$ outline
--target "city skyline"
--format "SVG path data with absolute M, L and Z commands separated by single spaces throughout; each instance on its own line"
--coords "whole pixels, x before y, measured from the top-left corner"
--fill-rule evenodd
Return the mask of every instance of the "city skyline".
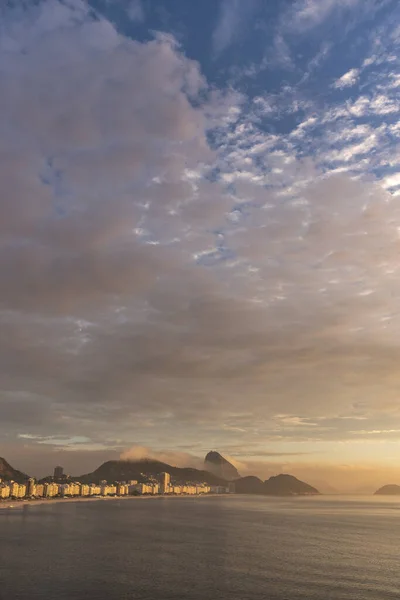
M 196 466 L 213 447 L 229 458 L 242 474 L 270 475 L 286 471 L 305 481 L 322 482 L 344 491 L 400 482 L 399 266 L 400 194 L 399 112 L 400 62 L 399 4 L 393 0 L 295 0 L 275 4 L 254 0 L 205 0 L 201 3 L 124 0 L 40 0 L 34 3 L 11 2 L 0 9 L 0 96 L 0 243 L 0 455 L 25 472 L 43 476 L 62 464 L 69 473 L 89 472 L 106 460 L 154 457 L 173 465 Z
M 219 485 L 209 485 L 205 483 L 180 483 L 172 482 L 169 473 L 160 473 L 158 477 L 149 478 L 144 482 L 138 482 L 137 480 L 93 483 L 84 483 L 69 479 L 63 482 L 51 481 L 37 481 L 33 478 L 29 478 L 25 483 L 0 478 L 0 501 L 39 499 L 68 498 L 117 497 L 143 495 L 199 495 L 213 493 L 217 494 L 234 493 L 232 487 Z

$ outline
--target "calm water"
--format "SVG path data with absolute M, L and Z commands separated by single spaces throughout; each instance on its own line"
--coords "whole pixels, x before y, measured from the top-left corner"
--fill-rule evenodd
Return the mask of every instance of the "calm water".
M 392 499 L 328 498 L 300 498 L 289 500 L 247 497 L 214 498 L 161 498 L 38 506 L 30 505 L 23 509 L 0 510 L 0 599 L 7 599 L 119 599 L 259 600 L 400 599 L 400 502 Z

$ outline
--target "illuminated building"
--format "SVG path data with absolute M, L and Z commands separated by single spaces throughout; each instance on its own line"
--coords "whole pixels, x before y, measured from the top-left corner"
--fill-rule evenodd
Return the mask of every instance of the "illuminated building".
M 170 483 L 170 474 L 165 472 L 164 472 L 159 475 L 160 486 L 160 494 L 165 494 L 169 493 Z
M 126 495 L 128 495 L 129 491 L 129 487 L 127 484 L 123 483 L 118 483 L 117 486 L 117 495 L 121 496 Z
M 1 483 L 0 486 L 0 499 L 5 499 L 10 497 L 11 493 L 11 489 L 9 485 Z
M 35 495 L 36 498 L 39 498 L 44 496 L 44 484 L 36 484 Z
M 112 495 L 116 495 L 117 491 L 117 487 L 114 485 L 110 485 L 106 483 L 101 485 L 101 495 L 104 496 Z
M 17 499 L 18 498 L 23 498 L 26 494 L 26 490 L 27 488 L 25 484 L 20 484 L 16 482 L 12 481 L 10 487 L 10 494 L 13 498 Z
M 80 487 L 80 496 L 89 496 L 90 492 L 90 489 L 89 485 L 85 484 L 81 484 Z
M 44 486 L 44 494 L 43 492 L 44 497 L 54 497 L 58 495 L 60 491 L 60 488 L 58 484 L 54 483 L 45 483 Z
M 89 486 L 89 496 L 97 496 L 101 494 L 101 488 L 99 485 L 91 484 Z

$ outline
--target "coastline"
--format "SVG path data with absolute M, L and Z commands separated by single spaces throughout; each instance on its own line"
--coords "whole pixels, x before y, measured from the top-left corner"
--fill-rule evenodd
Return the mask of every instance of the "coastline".
M 131 495 L 121 496 L 78 497 L 66 498 L 55 498 L 31 500 L 18 500 L 14 501 L 10 500 L 0 500 L 0 509 L 23 509 L 24 507 L 49 505 L 65 503 L 90 502 L 120 500 L 139 500 L 154 499 L 177 498 L 192 498 L 232 496 L 234 494 L 215 494 L 181 495 L 168 494 L 164 495 L 141 495 L 135 496 Z

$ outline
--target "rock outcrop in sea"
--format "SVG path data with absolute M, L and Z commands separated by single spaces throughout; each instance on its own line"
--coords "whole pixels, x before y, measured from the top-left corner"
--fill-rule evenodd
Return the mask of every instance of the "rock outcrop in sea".
M 378 489 L 374 494 L 375 495 L 400 495 L 400 486 L 395 484 L 388 484 Z

